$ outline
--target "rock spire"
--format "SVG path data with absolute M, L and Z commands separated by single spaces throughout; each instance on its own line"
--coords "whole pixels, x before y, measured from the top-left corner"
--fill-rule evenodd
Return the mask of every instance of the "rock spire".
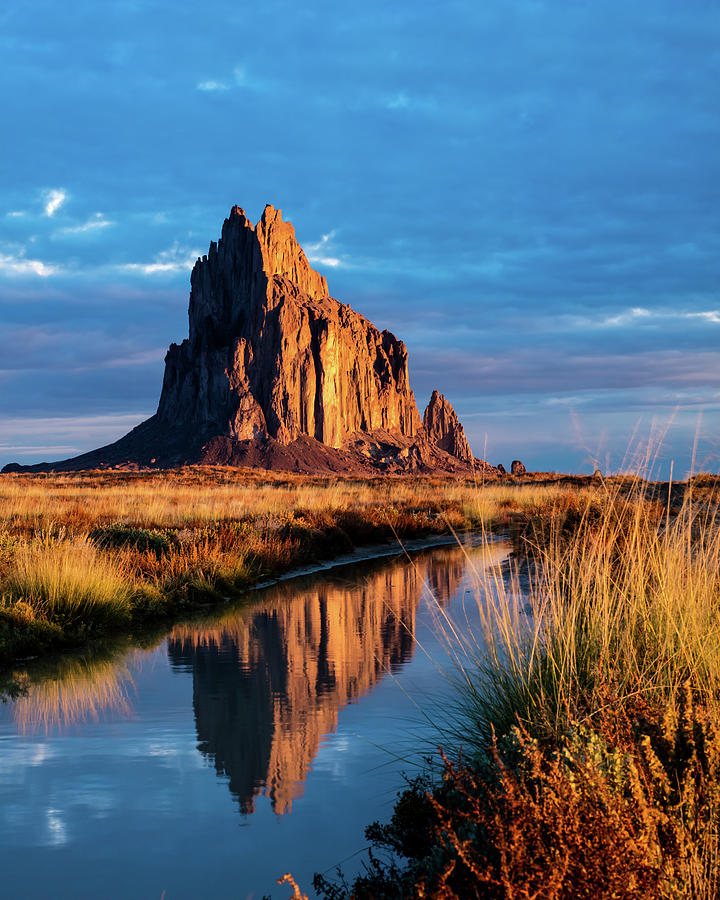
M 297 241 L 292 224 L 284 221 L 280 210 L 268 205 L 255 226 L 240 206 L 233 206 L 223 225 L 220 240 L 211 242 L 207 254 L 196 261 L 191 276 L 188 338 L 169 347 L 157 413 L 115 443 L 68 460 L 29 467 L 10 465 L 7 470 L 74 470 L 88 468 L 167 466 L 197 463 L 240 465 L 305 472 L 362 473 L 420 471 L 468 472 L 477 465 L 492 473 L 494 467 L 474 458 L 456 413 L 443 395 L 434 390 L 422 421 L 409 383 L 407 347 L 389 331 L 381 331 L 359 313 L 330 296 L 326 279 L 313 269 Z
M 428 439 L 450 455 L 462 460 L 472 463 L 473 455 L 471 451 L 462 426 L 453 408 L 443 395 L 434 390 L 423 417 L 423 424 Z
M 170 347 L 158 413 L 159 421 L 195 427 L 208 434 L 219 433 L 236 440 L 270 438 L 287 445 L 303 435 L 338 449 L 353 432 L 383 429 L 413 438 L 421 424 L 408 377 L 408 356 L 405 344 L 387 331 L 381 332 L 361 315 L 329 296 L 326 279 L 312 269 L 296 240 L 293 225 L 283 222 L 281 212 L 268 205 L 255 228 L 237 205 L 225 221 L 219 243 L 210 245 L 209 253 L 196 263 L 191 276 L 189 339 Z

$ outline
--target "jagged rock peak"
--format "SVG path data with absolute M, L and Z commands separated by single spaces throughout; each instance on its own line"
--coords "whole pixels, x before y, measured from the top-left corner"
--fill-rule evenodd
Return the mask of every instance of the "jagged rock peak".
M 423 424 L 429 439 L 451 455 L 468 462 L 473 462 L 473 456 L 462 426 L 453 408 L 443 395 L 434 390 L 423 417 Z
M 281 212 L 269 204 L 254 227 L 240 206 L 233 206 L 223 225 L 221 239 L 196 263 L 191 276 L 189 339 L 169 350 L 158 416 L 161 422 L 180 423 L 200 434 L 223 435 L 236 440 L 271 438 L 285 445 L 304 435 L 337 449 L 354 432 L 384 429 L 412 438 L 420 427 L 419 414 L 408 381 L 407 348 L 389 332 L 381 332 L 364 317 L 329 296 L 325 279 L 311 267 L 296 239 L 293 225 L 283 221 Z

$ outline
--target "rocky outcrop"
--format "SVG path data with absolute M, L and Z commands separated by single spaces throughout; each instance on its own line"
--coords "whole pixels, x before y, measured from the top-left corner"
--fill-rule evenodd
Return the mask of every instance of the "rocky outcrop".
M 451 404 L 435 389 L 423 416 L 423 424 L 427 439 L 454 457 L 471 463 L 474 457 L 471 451 L 462 426 Z
M 222 237 L 194 267 L 191 278 L 189 339 L 169 349 L 158 417 L 161 422 L 188 425 L 209 435 L 220 434 L 236 440 L 270 438 L 287 445 L 303 435 L 338 449 L 352 433 L 382 428 L 412 438 L 421 426 L 414 397 L 409 385 L 407 348 L 388 331 L 381 332 L 364 317 L 329 296 L 325 279 L 312 269 L 295 239 L 293 225 L 283 222 L 280 211 L 268 205 L 255 229 L 237 205 L 223 225 Z
M 522 475 L 526 474 L 526 469 L 523 463 L 519 460 L 513 460 L 511 464 L 511 475 Z
M 409 383 L 407 346 L 388 331 L 380 331 L 359 313 L 329 295 L 326 279 L 312 268 L 296 240 L 293 226 L 282 219 L 281 211 L 268 205 L 255 227 L 237 205 L 223 224 L 221 236 L 196 263 L 191 274 L 188 338 L 168 349 L 158 413 L 113 444 L 60 463 L 23 467 L 12 464 L 7 470 L 70 470 L 115 467 L 163 467 L 192 463 L 242 465 L 305 472 L 341 473 L 467 471 L 480 467 L 491 474 L 495 468 L 474 458 L 457 415 L 444 396 L 434 391 L 422 422 Z

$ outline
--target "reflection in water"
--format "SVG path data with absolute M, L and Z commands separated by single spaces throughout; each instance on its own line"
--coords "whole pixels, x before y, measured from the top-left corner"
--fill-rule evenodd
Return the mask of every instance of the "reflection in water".
M 91 656 L 39 661 L 0 677 L 0 772 L 0 865 L 4 895 L 39 900 L 56 895 L 59 883 L 67 896 L 121 898 L 139 895 L 178 898 L 277 895 L 277 876 L 290 869 L 301 884 L 311 885 L 313 871 L 330 869 L 342 861 L 352 877 L 364 830 L 403 785 L 400 769 L 412 771 L 421 754 L 437 744 L 436 714 L 452 713 L 445 675 L 452 675 L 453 656 L 441 633 L 454 629 L 461 640 L 478 634 L 482 597 L 489 597 L 508 547 L 494 543 L 487 547 L 434 549 L 408 560 L 382 560 L 290 581 L 217 612 L 211 623 L 189 624 L 166 635 L 144 635 L 142 648 L 123 638 Z M 237 805 L 246 813 L 257 809 L 238 826 Z M 27 689 L 25 696 L 13 699 L 18 688 Z M 291 803 L 303 791 L 303 802 Z
M 36 680 L 27 679 L 22 685 L 22 692 L 12 705 L 13 715 L 20 731 L 26 733 L 45 731 L 91 720 L 98 721 L 103 714 L 131 715 L 128 692 L 132 684 L 130 673 L 126 665 L 114 656 L 96 657 L 62 658 L 53 668 L 52 674 Z
M 430 590 L 442 606 L 457 592 L 466 564 L 457 548 L 378 567 L 360 583 L 322 581 L 300 589 L 297 583 L 286 583 L 267 592 L 261 605 L 213 627 L 177 627 L 168 643 L 172 663 L 192 670 L 194 711 L 201 751 L 213 761 L 217 771 L 229 778 L 230 789 L 245 814 L 254 811 L 254 798 L 264 792 L 278 814 L 290 811 L 293 798 L 301 795 L 304 781 L 323 735 L 336 730 L 339 709 L 369 691 L 388 672 L 405 663 L 413 654 L 416 611 L 424 588 Z
M 362 569 L 342 569 L 336 574 L 285 582 L 265 591 L 258 605 L 228 612 L 221 621 L 175 627 L 167 642 L 172 666 L 192 672 L 194 717 L 201 751 L 227 779 L 243 813 L 253 813 L 255 796 L 265 794 L 278 814 L 290 812 L 293 798 L 300 795 L 312 761 L 324 736 L 336 730 L 340 708 L 367 694 L 382 677 L 408 661 L 414 652 L 415 616 L 424 591 L 443 608 L 457 592 L 468 563 L 462 551 L 456 547 L 439 549 L 407 559 L 363 564 Z M 21 733 L 55 729 L 108 717 L 131 717 L 132 671 L 141 665 L 142 653 L 120 645 L 102 655 L 62 658 L 23 677 L 22 694 L 11 704 L 13 716 Z

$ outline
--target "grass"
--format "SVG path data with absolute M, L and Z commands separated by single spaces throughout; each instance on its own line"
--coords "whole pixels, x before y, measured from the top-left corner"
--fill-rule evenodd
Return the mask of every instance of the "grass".
M 129 620 L 132 585 L 112 559 L 106 557 L 88 539 L 82 537 L 72 540 L 50 540 L 21 546 L 15 554 L 3 584 L 3 600 L 8 605 L 23 606 L 32 617 L 49 619 L 65 627 L 78 629 L 125 623 Z
M 602 484 L 579 505 L 562 503 L 528 516 L 514 534 L 518 553 L 512 573 L 495 572 L 477 586 L 483 633 L 467 634 L 447 622 L 447 634 L 457 666 L 458 703 L 451 724 L 438 723 L 448 754 L 442 756 L 442 778 L 421 777 L 400 797 L 389 825 L 372 825 L 366 833 L 376 852 L 354 884 L 317 878 L 316 887 L 327 899 L 410 896 L 508 898 L 525 897 L 711 898 L 720 893 L 720 598 L 720 522 L 714 485 L 707 478 L 691 483 L 680 506 L 670 490 L 664 502 L 644 484 Z
M 690 497 L 674 517 L 641 498 L 633 501 L 613 491 L 587 502 L 585 509 L 527 523 L 523 540 L 534 574 L 529 583 L 532 616 L 519 614 L 517 581 L 493 585 L 483 606 L 485 638 L 490 651 L 466 679 L 467 712 L 480 739 L 487 744 L 492 729 L 503 732 L 517 722 L 539 737 L 562 733 L 571 721 L 590 723 L 611 692 L 625 709 L 638 701 L 674 712 L 682 686 L 690 680 L 694 694 L 704 703 L 713 703 L 720 695 L 720 527 L 714 511 L 696 507 Z
M 222 602 L 262 578 L 339 555 L 357 547 L 471 529 L 508 529 L 557 504 L 570 505 L 592 490 L 591 482 L 551 478 L 537 483 L 510 477 L 483 485 L 473 479 L 389 477 L 365 479 L 298 476 L 210 467 L 164 472 L 97 472 L 51 475 L 0 475 L 0 664 L 68 645 L 78 646 L 100 633 L 124 629 L 136 632 L 154 622 L 178 620 L 199 605 Z

